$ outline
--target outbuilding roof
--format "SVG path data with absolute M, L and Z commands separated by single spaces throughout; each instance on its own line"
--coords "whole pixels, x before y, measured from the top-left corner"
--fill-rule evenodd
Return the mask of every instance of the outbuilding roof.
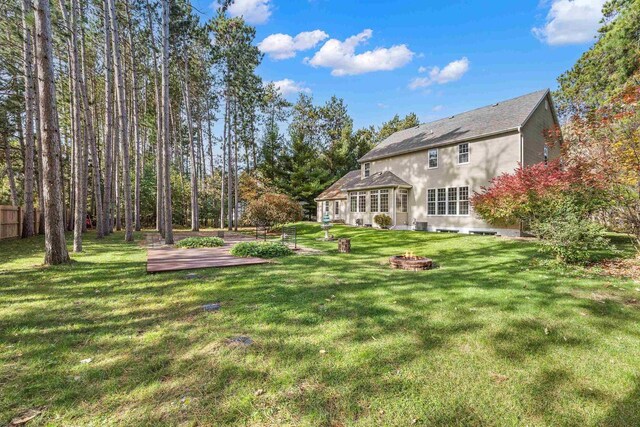
M 444 145 L 517 130 L 524 125 L 537 107 L 545 98 L 550 91 L 546 89 L 483 107 L 408 129 L 396 132 L 381 142 L 374 148 L 362 157 L 358 162 L 364 162 L 421 150 L 436 146 Z

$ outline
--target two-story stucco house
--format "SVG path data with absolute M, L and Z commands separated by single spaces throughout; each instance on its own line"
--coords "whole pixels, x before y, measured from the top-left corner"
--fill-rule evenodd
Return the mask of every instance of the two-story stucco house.
M 360 170 L 351 171 L 328 188 L 316 198 L 319 222 L 327 212 L 332 220 L 341 220 L 350 225 L 374 225 L 373 216 L 383 212 L 392 218 L 392 227 L 396 229 L 415 229 L 469 233 L 480 232 L 507 235 L 521 235 L 519 223 L 505 228 L 494 228 L 475 215 L 469 201 L 470 196 L 487 186 L 492 178 L 513 171 L 521 164 L 525 166 L 553 159 L 559 155 L 559 143 L 550 145 L 545 132 L 558 127 L 558 121 L 549 90 L 543 90 L 397 132 L 384 140 L 359 160 Z

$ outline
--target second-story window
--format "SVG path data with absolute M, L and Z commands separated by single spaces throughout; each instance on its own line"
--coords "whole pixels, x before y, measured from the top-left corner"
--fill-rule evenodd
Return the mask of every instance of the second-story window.
M 370 173 L 370 163 L 365 163 L 364 166 L 364 176 L 365 178 L 369 177 Z
M 468 143 L 458 144 L 458 164 L 462 164 L 469 163 L 469 145 Z
M 428 152 L 428 167 L 429 169 L 438 167 L 438 149 L 436 148 L 434 149 L 430 149 Z

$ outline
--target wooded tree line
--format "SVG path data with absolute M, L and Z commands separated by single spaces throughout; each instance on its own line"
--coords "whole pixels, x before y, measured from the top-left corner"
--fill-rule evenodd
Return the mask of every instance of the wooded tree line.
M 583 54 L 572 68 L 558 78 L 559 90 L 554 93 L 564 122 L 562 127 L 564 164 L 569 167 L 577 167 L 598 175 L 606 191 L 606 206 L 600 210 L 598 220 L 609 228 L 633 234 L 640 252 L 640 0 L 609 0 L 604 4 L 602 25 L 595 44 Z
M 560 88 L 554 94 L 562 121 L 561 135 L 552 129 L 547 136 L 552 144 L 561 136 L 561 159 L 552 162 L 520 167 L 514 172 L 495 178 L 488 187 L 473 196 L 472 201 L 475 213 L 494 224 L 521 222 L 535 235 L 541 239 L 542 247 L 564 262 L 591 262 L 595 253 L 610 246 L 606 231 L 613 230 L 631 234 L 640 253 L 640 0 L 610 0 L 604 4 L 602 25 L 597 41 L 577 62 L 574 67 L 558 78 Z
M 355 131 L 344 100 L 334 97 L 319 107 L 303 93 L 294 105 L 285 100 L 274 85 L 263 82 L 255 72 L 263 57 L 255 44 L 255 30 L 241 19 L 226 16 L 230 1 L 222 1 L 213 18 L 204 21 L 188 0 L 11 0 L 0 5 L 0 119 L 0 203 L 25 206 L 23 238 L 44 231 L 48 264 L 68 261 L 64 231 L 73 231 L 73 251 L 82 251 L 82 237 L 88 226 L 94 227 L 98 237 L 123 229 L 126 241 L 132 241 L 134 231 L 153 226 L 172 244 L 174 224 L 197 230 L 202 226 L 239 227 L 245 202 L 262 188 L 289 195 L 312 211 L 313 198 L 329 184 L 358 165 L 355 160 L 392 131 L 419 124 L 416 116 L 396 117 L 378 129 L 372 127 Z M 33 230 L 35 205 L 41 210 L 40 230 Z

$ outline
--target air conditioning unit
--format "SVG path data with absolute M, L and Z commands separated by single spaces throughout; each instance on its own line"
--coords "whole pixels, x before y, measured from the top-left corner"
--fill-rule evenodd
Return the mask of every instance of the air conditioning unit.
M 415 231 L 428 231 L 428 222 L 420 222 L 416 221 L 415 224 Z

